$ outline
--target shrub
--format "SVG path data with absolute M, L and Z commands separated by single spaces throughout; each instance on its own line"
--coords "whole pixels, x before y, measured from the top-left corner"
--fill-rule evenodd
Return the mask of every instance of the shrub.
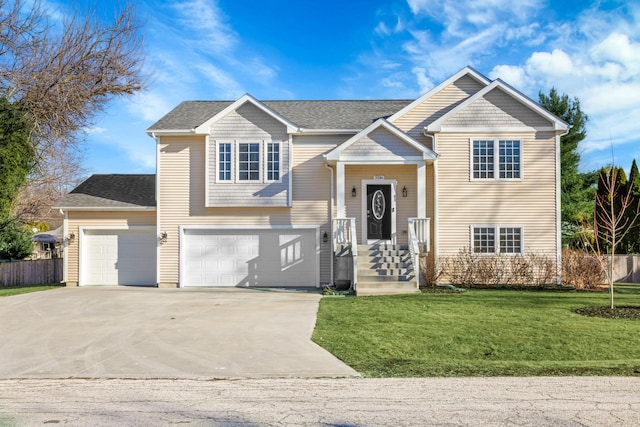
M 439 280 L 466 287 L 481 286 L 504 287 L 543 286 L 556 283 L 557 272 L 555 259 L 545 254 L 531 253 L 524 255 L 508 255 L 504 254 L 490 255 L 473 254 L 469 248 L 463 248 L 454 256 L 441 256 L 433 263 L 426 261 L 421 266 L 421 273 L 426 284 L 433 285 Z
M 562 253 L 562 277 L 565 284 L 574 286 L 577 289 L 596 289 L 604 282 L 605 276 L 605 272 L 603 266 L 607 264 L 601 259 L 597 259 L 602 255 L 589 254 L 579 250 L 568 249 L 564 249 Z
M 0 226 L 0 259 L 22 259 L 30 255 L 33 251 L 33 244 L 30 233 L 27 232 L 21 228 L 14 222 L 7 222 L 4 226 Z

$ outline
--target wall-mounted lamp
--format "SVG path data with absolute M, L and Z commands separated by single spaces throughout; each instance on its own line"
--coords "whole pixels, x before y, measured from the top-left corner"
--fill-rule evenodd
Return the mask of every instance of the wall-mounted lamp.
M 323 243 L 327 243 L 328 241 L 328 233 L 325 231 L 322 238 L 323 242 Z
M 166 243 L 167 239 L 167 232 L 163 232 L 160 234 L 160 238 L 159 240 L 160 244 L 162 244 Z
M 70 233 L 67 237 L 67 239 L 70 243 L 71 242 L 75 240 L 75 235 L 74 233 Z
M 357 193 L 356 187 L 354 186 L 353 185 L 351 192 L 352 197 L 356 197 Z
M 408 193 L 408 191 L 406 187 L 407 186 L 403 186 L 402 192 L 402 196 L 405 197 L 407 197 Z

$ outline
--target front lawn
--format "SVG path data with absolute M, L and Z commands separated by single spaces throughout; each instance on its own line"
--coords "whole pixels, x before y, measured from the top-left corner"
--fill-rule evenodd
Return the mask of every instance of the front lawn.
M 16 295 L 25 293 L 34 292 L 53 289 L 65 286 L 62 284 L 53 284 L 51 285 L 38 285 L 20 286 L 4 287 L 0 287 L 0 297 Z
M 613 375 L 640 375 L 640 319 L 611 319 L 583 316 L 571 311 L 576 308 L 608 304 L 608 293 L 588 293 L 500 290 L 470 290 L 463 293 L 432 293 L 398 296 L 322 298 L 313 340 L 365 376 L 374 377 L 474 376 Z M 640 305 L 640 286 L 625 286 L 623 292 L 616 294 L 616 304 L 629 306 Z

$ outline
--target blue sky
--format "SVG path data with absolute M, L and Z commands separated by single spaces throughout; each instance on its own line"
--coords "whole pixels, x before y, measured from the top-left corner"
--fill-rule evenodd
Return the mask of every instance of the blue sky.
M 88 173 L 153 173 L 155 168 L 154 141 L 143 131 L 183 100 L 233 100 L 248 92 L 260 99 L 367 99 L 416 98 L 468 64 L 492 79 L 501 78 L 533 99 L 555 86 L 558 91 L 580 99 L 583 111 L 589 115 L 587 139 L 579 147 L 583 172 L 611 163 L 613 151 L 616 163 L 628 169 L 632 158 L 640 159 L 640 4 L 635 0 L 608 1 L 496 0 L 321 0 L 192 0 L 184 1 L 142 0 L 135 3 L 143 25 L 146 59 L 144 68 L 151 77 L 146 90 L 130 98 L 114 101 L 86 132 L 84 165 Z M 77 9 L 93 11 L 95 2 L 47 0 L 46 5 L 58 17 Z M 98 15 L 112 9 L 101 6 L 97 11 Z

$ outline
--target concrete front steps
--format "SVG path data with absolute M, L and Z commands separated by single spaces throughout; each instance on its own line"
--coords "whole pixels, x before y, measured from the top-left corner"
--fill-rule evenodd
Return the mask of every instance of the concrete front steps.
M 356 295 L 360 296 L 402 294 L 414 293 L 418 291 L 418 283 L 416 279 L 409 249 L 396 245 L 384 244 L 358 245 L 358 255 Z

